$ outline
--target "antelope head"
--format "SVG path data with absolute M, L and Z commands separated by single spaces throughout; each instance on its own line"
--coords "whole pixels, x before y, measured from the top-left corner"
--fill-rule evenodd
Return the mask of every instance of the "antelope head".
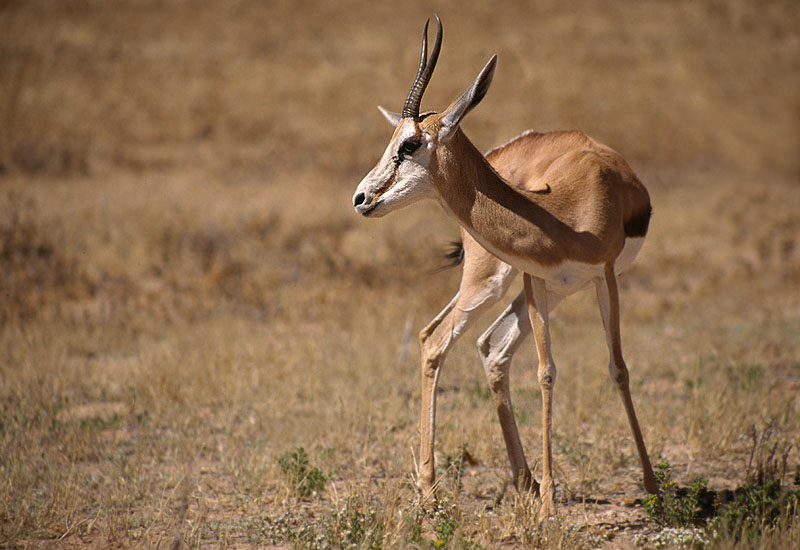
M 439 55 L 442 38 L 442 24 L 436 15 L 437 33 L 435 42 L 429 58 L 427 38 L 429 21 L 425 24 L 419 68 L 406 100 L 401 114 L 392 113 L 379 106 L 381 113 L 395 126 L 395 130 L 383 155 L 376 165 L 360 182 L 353 197 L 353 202 L 356 212 L 365 216 L 378 217 L 422 199 L 429 198 L 440 199 L 436 186 L 440 184 L 439 151 L 456 132 L 463 117 L 480 102 L 488 90 L 494 73 L 497 56 L 493 56 L 470 87 L 442 113 L 429 112 L 420 115 L 420 105 L 423 94 L 430 80 Z

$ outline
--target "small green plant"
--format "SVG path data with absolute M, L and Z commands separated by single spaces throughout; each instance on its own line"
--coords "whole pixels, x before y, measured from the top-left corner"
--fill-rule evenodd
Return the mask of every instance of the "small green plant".
M 435 550 L 483 550 L 483 546 L 477 542 L 471 540 L 459 532 L 459 513 L 457 505 L 449 502 L 447 497 L 434 502 L 432 507 L 426 509 L 418 503 L 410 503 L 403 513 L 403 521 L 405 526 L 407 545 L 418 549 Z M 430 535 L 425 537 L 426 525 L 430 530 Z
M 450 505 L 445 499 L 437 502 L 432 514 L 433 526 L 435 537 L 433 544 L 433 548 L 448 548 L 450 543 L 454 536 L 459 524 L 455 516 L 456 508 L 455 504 Z
M 319 468 L 310 466 L 308 456 L 303 446 L 295 449 L 295 450 L 285 454 L 278 459 L 279 464 L 283 473 L 287 476 L 296 494 L 301 497 L 307 497 L 322 491 L 329 478 Z
M 668 462 L 661 462 L 656 467 L 655 474 L 659 489 L 659 494 L 647 496 L 644 502 L 646 512 L 655 522 L 664 527 L 690 527 L 705 524 L 705 516 L 700 506 L 701 497 L 708 494 L 706 479 L 698 478 L 687 488 L 683 489 L 678 487 L 677 483 L 672 479 L 672 468 Z
M 373 550 L 380 550 L 383 546 L 384 526 L 376 508 L 372 506 L 367 506 L 365 502 L 361 502 L 358 498 L 352 496 L 347 498 L 345 505 L 342 509 L 333 512 L 333 531 L 342 542 L 341 548 L 363 548 Z
M 381 550 L 384 546 L 385 519 L 381 513 L 378 505 L 359 495 L 349 495 L 341 508 L 329 510 L 312 520 L 307 515 L 287 513 L 279 517 L 263 516 L 260 526 L 261 532 L 272 545 L 290 541 L 295 550 Z
M 424 539 L 422 535 L 423 529 L 423 523 L 425 516 L 425 511 L 421 506 L 414 504 L 407 508 L 404 512 L 404 520 L 409 530 L 408 538 L 409 542 L 421 547 L 424 543 Z
M 703 549 L 709 542 L 709 537 L 706 528 L 699 528 L 667 527 L 656 533 L 650 534 L 641 533 L 634 536 L 633 541 L 636 546 L 641 546 L 658 549 L 666 548 L 675 549 Z

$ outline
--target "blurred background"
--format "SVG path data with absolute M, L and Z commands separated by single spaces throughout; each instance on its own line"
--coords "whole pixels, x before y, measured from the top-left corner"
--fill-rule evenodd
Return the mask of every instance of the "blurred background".
M 231 234 L 214 210 L 260 211 L 258 232 L 272 233 L 270 223 L 298 224 L 291 238 L 329 254 L 326 269 L 351 271 L 344 233 L 364 223 L 347 213 L 350 193 L 381 152 L 391 132 L 374 109 L 378 103 L 399 111 L 416 68 L 421 25 L 436 9 L 444 20 L 445 38 L 441 62 L 425 99 L 425 108 L 443 109 L 472 79 L 492 53 L 499 53 L 500 65 L 488 102 L 471 115 L 464 128 L 480 148 L 488 149 L 526 130 L 580 129 L 620 151 L 652 188 L 682 185 L 696 177 L 698 185 L 725 184 L 733 178 L 751 182 L 753 191 L 783 180 L 797 183 L 800 145 L 798 126 L 799 35 L 797 11 L 790 2 L 611 2 L 599 8 L 592 2 L 435 3 L 409 2 L 400 10 L 392 3 L 144 1 L 123 2 L 7 0 L 2 3 L 0 107 L 0 172 L 7 188 L 26 188 L 21 193 L 4 193 L 4 227 L 8 233 L 10 211 L 35 194 L 36 224 L 71 214 L 113 215 L 120 225 L 138 224 L 104 237 L 107 251 L 83 257 L 73 274 L 94 289 L 108 279 L 165 279 L 157 255 L 176 261 L 187 245 L 201 249 L 189 253 L 194 275 L 218 268 L 225 292 L 243 293 L 265 275 L 260 268 L 241 258 L 224 268 L 218 256 L 234 253 L 224 241 Z M 41 299 L 36 277 L 59 277 L 55 273 L 13 275 L 34 267 L 3 265 L 5 301 L 33 292 L 31 308 L 38 309 Z M 201 227 L 190 245 L 168 227 L 189 207 L 201 215 L 187 223 Z M 104 264 L 104 254 L 143 255 L 129 277 Z M 161 250 L 136 250 L 131 233 L 160 231 Z M 136 201 L 158 220 L 121 220 L 115 210 Z M 245 297 L 263 308 L 270 300 L 269 288 L 257 288 Z M 53 256 L 75 252 L 64 242 L 53 244 Z M 316 224 L 326 229 L 308 243 L 305 236 Z M 281 215 L 285 208 L 301 216 L 298 221 Z M 15 261 L 7 245 L 3 262 Z M 19 304 L 4 304 L 5 317 Z
M 743 427 L 781 418 L 775 432 L 797 443 L 796 397 L 800 382 L 800 13 L 795 2 L 730 0 L 429 2 L 130 0 L 0 0 L 0 402 L 4 420 L 2 514 L 6 542 L 90 532 L 80 518 L 96 516 L 109 534 L 140 537 L 168 530 L 174 515 L 119 527 L 119 516 L 165 506 L 176 478 L 195 480 L 186 494 L 195 495 L 203 469 L 181 470 L 204 457 L 206 482 L 226 494 L 242 495 L 242 483 L 264 496 L 281 487 L 273 457 L 296 445 L 338 451 L 317 456 L 347 484 L 371 467 L 401 478 L 413 470 L 407 450 L 416 437 L 416 333 L 445 305 L 458 287 L 459 269 L 431 276 L 459 229 L 431 202 L 375 222 L 353 214 L 351 193 L 382 152 L 392 131 L 374 107 L 400 111 L 418 64 L 421 26 L 436 11 L 445 25 L 442 54 L 421 108 L 441 110 L 466 87 L 493 53 L 500 57 L 491 92 L 462 126 L 480 150 L 487 150 L 526 130 L 580 129 L 617 150 L 628 160 L 653 195 L 655 213 L 648 243 L 623 288 L 625 331 L 644 424 L 655 455 L 686 462 L 685 448 L 735 464 Z M 567 379 L 556 413 L 565 442 L 601 432 L 591 463 L 603 491 L 605 453 L 628 436 L 625 421 L 604 375 L 604 342 L 591 295 L 564 306 L 554 328 Z M 484 383 L 471 346 L 477 331 L 455 356 L 444 386 L 443 409 L 479 407 L 481 423 L 443 417 L 442 446 L 468 443 L 482 462 L 504 470 L 505 455 L 489 402 L 474 403 L 468 389 Z M 522 430 L 535 457 L 538 425 L 535 376 L 520 368 Z M 780 384 L 727 388 L 743 363 Z M 697 393 L 699 372 L 719 382 L 717 394 Z M 113 471 L 148 489 L 135 493 L 117 484 Z M 137 471 L 113 458 L 120 448 Z M 598 416 L 597 403 L 609 400 L 609 410 Z M 564 469 L 560 483 L 579 483 Z M 89 494 L 81 486 L 87 478 L 97 485 Z M 721 436 L 702 434 L 706 422 Z

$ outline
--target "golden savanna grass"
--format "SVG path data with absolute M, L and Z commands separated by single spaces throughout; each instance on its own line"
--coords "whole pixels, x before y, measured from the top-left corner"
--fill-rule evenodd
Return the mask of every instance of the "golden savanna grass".
M 560 509 L 556 522 L 537 527 L 532 503 L 507 486 L 506 452 L 473 343 L 492 318 L 489 314 L 452 352 L 441 376 L 437 440 L 440 466 L 468 449 L 469 465 L 442 472 L 445 500 L 439 516 L 415 507 L 413 486 L 419 400 L 416 334 L 458 289 L 458 269 L 436 273 L 442 249 L 459 235 L 435 204 L 422 204 L 378 221 L 358 218 L 349 203 L 355 186 L 381 153 L 391 132 L 373 106 L 399 110 L 416 68 L 420 27 L 435 8 L 446 26 L 442 55 L 423 107 L 442 108 L 466 86 L 495 51 L 501 57 L 492 90 L 463 126 L 479 148 L 488 149 L 525 130 L 581 129 L 623 153 L 651 191 L 655 212 L 645 249 L 622 284 L 623 339 L 638 411 L 653 461 L 669 460 L 681 485 L 702 475 L 716 491 L 745 484 L 753 446 L 787 451 L 782 482 L 791 486 L 800 446 L 800 182 L 800 14 L 792 2 L 435 2 L 190 2 L 3 1 L 0 8 L 0 547 L 292 547 L 290 531 L 347 537 L 331 515 L 339 509 L 382 529 L 384 547 L 427 547 L 438 542 L 464 548 L 634 546 L 634 536 L 657 531 L 634 499 L 641 497 L 640 472 L 620 401 L 607 375 L 605 344 L 599 314 L 589 291 L 564 302 L 553 319 L 554 353 L 559 370 L 554 409 L 554 447 Z M 528 460 L 535 465 L 540 453 L 540 400 L 531 342 L 514 359 L 513 396 Z M 310 497 L 299 497 L 277 460 L 300 446 L 330 481 Z M 763 540 L 764 547 L 781 548 L 799 542 L 797 518 Z M 458 527 L 449 539 L 443 517 Z

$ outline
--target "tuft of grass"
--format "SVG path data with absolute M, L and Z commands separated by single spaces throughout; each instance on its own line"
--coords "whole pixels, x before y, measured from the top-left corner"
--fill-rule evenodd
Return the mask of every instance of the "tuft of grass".
M 788 457 L 793 445 L 780 436 L 777 425 L 773 420 L 760 429 L 753 425 L 750 429 L 751 446 L 746 471 L 746 484 L 735 491 L 732 501 L 719 504 L 717 516 L 711 524 L 720 540 L 728 540 L 735 544 L 740 544 L 755 546 L 759 545 L 766 535 L 772 535 L 796 522 L 800 509 L 800 480 L 794 479 L 795 489 L 785 489 L 781 484 L 788 470 Z
M 667 527 L 654 534 L 645 534 L 641 533 L 634 536 L 633 541 L 637 546 L 642 546 L 659 549 L 666 548 L 693 549 L 700 549 L 705 547 L 709 542 L 708 534 L 705 529 L 701 528 L 671 527 Z
M 753 485 L 764 485 L 772 480 L 780 480 L 785 477 L 788 467 L 788 458 L 793 446 L 786 440 L 780 436 L 777 424 L 774 419 L 760 430 L 754 425 L 750 426 L 749 435 L 752 442 L 746 471 L 747 483 Z
M 431 509 L 426 509 L 413 500 L 395 513 L 387 513 L 394 508 L 388 501 L 396 501 L 397 495 L 390 491 L 384 496 L 389 500 L 381 502 L 360 494 L 351 494 L 346 497 L 342 506 L 326 510 L 323 514 L 312 519 L 304 511 L 297 514 L 288 513 L 278 517 L 264 516 L 260 531 L 271 544 L 290 542 L 295 548 L 303 550 L 344 550 L 357 549 L 380 550 L 384 548 L 412 548 L 428 550 L 480 550 L 484 548 L 481 544 L 466 537 L 459 529 L 459 507 L 445 499 L 436 502 Z
M 461 511 L 458 505 L 445 498 L 437 501 L 431 509 L 415 511 L 418 529 L 411 529 L 412 536 L 408 539 L 421 548 L 429 548 L 433 550 L 479 550 L 483 548 L 481 544 L 467 536 L 461 528 Z M 427 518 L 430 522 L 433 537 L 427 541 L 421 536 L 422 518 Z M 462 447 L 463 452 L 466 447 Z
M 469 450 L 466 443 L 460 446 L 453 454 L 445 453 L 443 457 L 443 462 L 442 467 L 445 474 L 453 480 L 453 487 L 456 492 L 461 490 L 463 484 L 462 480 L 465 470 L 468 465 L 474 465 L 479 464 L 477 460 Z
M 718 516 L 712 524 L 719 537 L 731 539 L 736 543 L 743 542 L 749 545 L 757 545 L 766 534 L 775 532 L 795 519 L 800 511 L 800 489 L 784 491 L 778 481 L 770 480 L 760 485 L 748 485 L 740 489 L 735 500 L 722 506 Z
M 307 453 L 303 447 L 299 447 L 294 450 L 283 455 L 278 459 L 278 463 L 282 471 L 287 477 L 295 493 L 301 497 L 309 497 L 322 491 L 329 478 L 319 468 L 310 465 Z

